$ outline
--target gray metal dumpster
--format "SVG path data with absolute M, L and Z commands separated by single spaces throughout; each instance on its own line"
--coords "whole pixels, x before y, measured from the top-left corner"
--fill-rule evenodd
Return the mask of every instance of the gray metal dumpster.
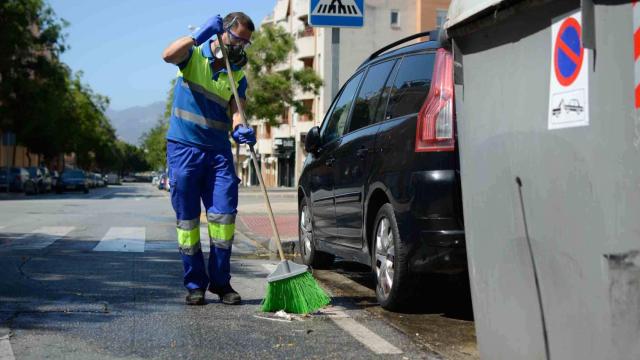
M 488 0 L 453 0 L 446 26 L 456 62 L 456 98 L 465 226 L 474 313 L 480 354 L 485 359 L 640 359 L 640 122 L 636 108 L 636 87 L 639 71 L 635 70 L 640 35 L 636 34 L 638 19 L 636 6 L 629 1 L 608 1 Z

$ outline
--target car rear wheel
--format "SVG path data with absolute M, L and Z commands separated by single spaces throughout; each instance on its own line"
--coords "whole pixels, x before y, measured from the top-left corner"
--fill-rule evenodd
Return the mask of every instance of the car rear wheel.
M 376 295 L 379 302 L 383 308 L 390 310 L 400 310 L 405 303 L 409 296 L 411 286 L 408 269 L 405 247 L 401 241 L 400 238 L 394 211 L 392 205 L 387 203 L 380 208 L 376 216 L 372 242 L 374 246 L 372 253 L 372 266 L 376 281 Z
M 312 215 L 308 206 L 306 197 L 304 198 L 300 207 L 299 214 L 299 244 L 300 252 L 303 262 L 307 265 L 319 269 L 328 267 L 334 262 L 335 256 L 331 254 L 326 253 L 316 250 L 313 237 Z

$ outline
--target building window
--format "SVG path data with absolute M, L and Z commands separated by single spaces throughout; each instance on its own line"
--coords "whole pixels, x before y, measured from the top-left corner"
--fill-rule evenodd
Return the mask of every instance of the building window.
M 438 9 L 436 13 L 436 26 L 438 29 L 442 28 L 447 17 L 447 10 Z
M 391 15 L 390 19 L 391 27 L 392 27 L 396 28 L 400 26 L 399 19 L 399 11 L 397 10 L 391 10 Z
M 301 59 L 304 65 L 304 68 L 307 69 L 313 69 L 314 57 L 307 57 L 309 58 L 305 58 Z

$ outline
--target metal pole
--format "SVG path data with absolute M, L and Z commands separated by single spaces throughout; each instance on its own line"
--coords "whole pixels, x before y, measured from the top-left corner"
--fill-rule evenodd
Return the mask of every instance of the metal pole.
M 339 74 L 340 52 L 340 28 L 334 27 L 332 30 L 331 53 L 332 59 L 332 88 L 331 99 L 335 98 L 339 90 Z

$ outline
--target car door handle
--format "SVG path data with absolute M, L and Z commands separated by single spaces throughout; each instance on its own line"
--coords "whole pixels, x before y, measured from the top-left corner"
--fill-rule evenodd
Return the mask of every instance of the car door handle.
M 335 158 L 331 157 L 333 158 L 330 158 L 325 161 L 325 165 L 331 167 L 332 167 L 335 162 Z
M 364 159 L 366 156 L 368 152 L 368 148 L 362 147 L 356 151 L 356 156 L 361 159 Z

